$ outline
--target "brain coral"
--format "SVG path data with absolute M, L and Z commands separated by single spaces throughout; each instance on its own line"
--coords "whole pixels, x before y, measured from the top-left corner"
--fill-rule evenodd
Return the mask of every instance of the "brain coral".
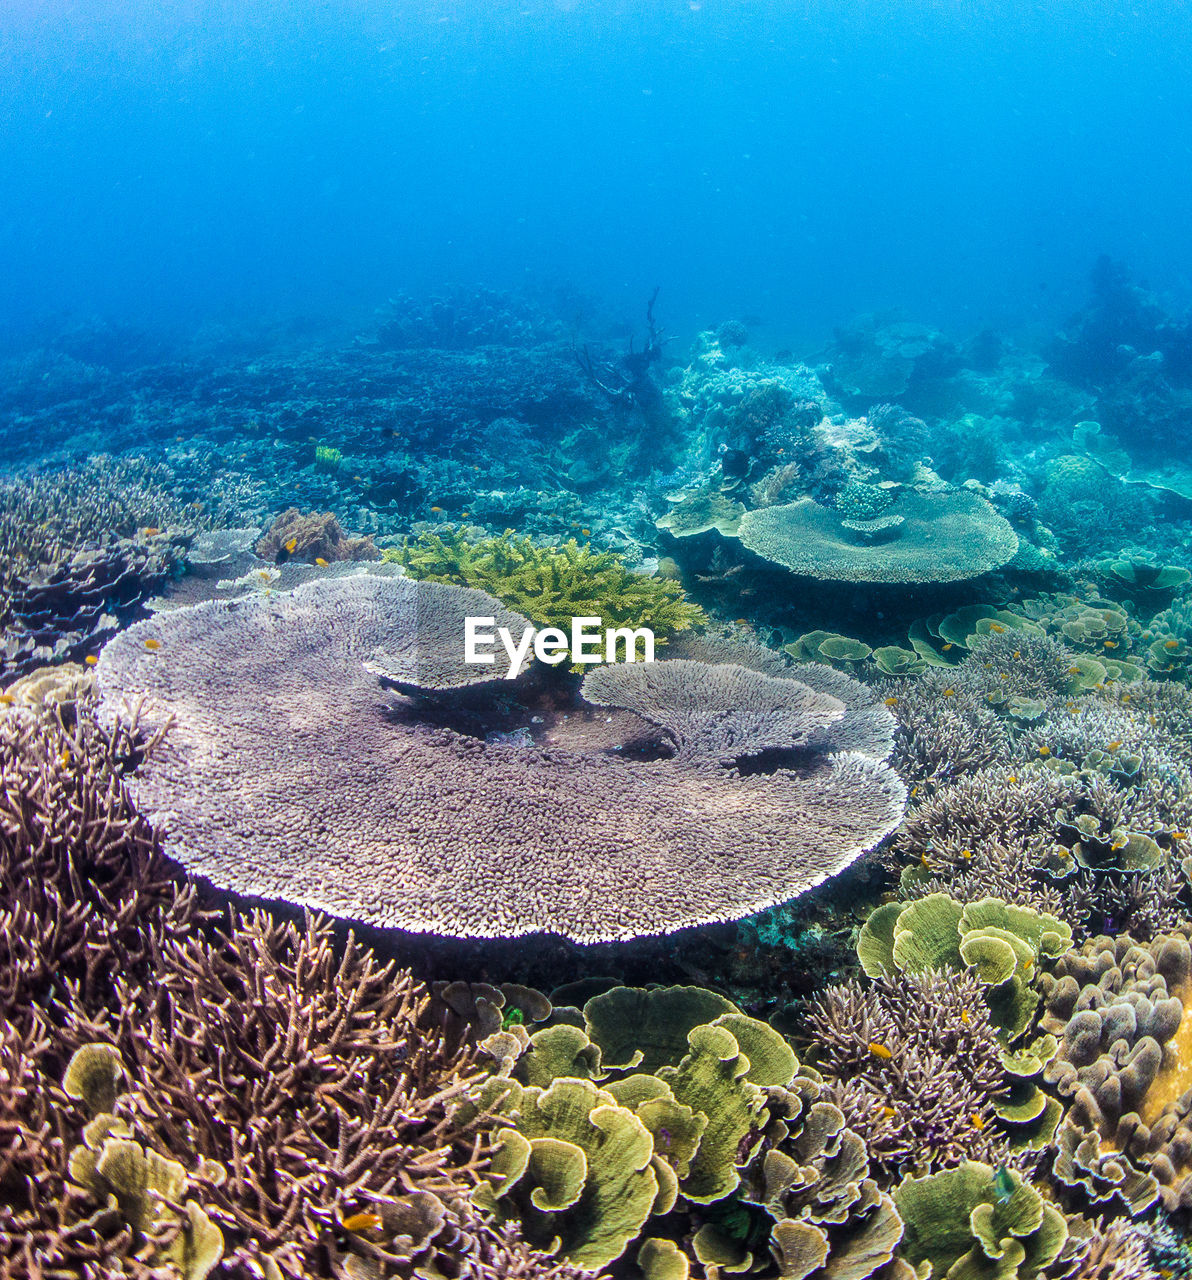
M 963 580 L 986 573 L 1007 563 L 1017 551 L 1018 539 L 1011 526 L 982 497 L 962 490 L 942 492 L 903 491 L 889 510 L 901 523 L 887 523 L 880 539 L 847 526 L 840 511 L 824 507 L 809 499 L 747 512 L 741 520 L 737 536 L 748 549 L 803 576 L 844 582 L 907 583 Z
M 721 762 L 724 730 L 700 732 L 689 705 L 683 712 L 694 746 L 710 739 L 717 753 L 674 752 L 661 728 L 627 715 L 657 743 L 654 751 L 620 751 L 616 743 L 576 748 L 565 733 L 542 746 L 530 704 L 516 733 L 479 730 L 451 727 L 462 636 L 450 630 L 465 612 L 502 616 L 496 600 L 459 587 L 368 576 L 309 583 L 287 596 L 259 596 L 159 614 L 122 634 L 105 649 L 95 673 L 101 714 L 110 719 L 143 694 L 140 724 L 149 733 L 171 721 L 167 734 L 130 785 L 136 803 L 163 828 L 167 850 L 191 870 L 230 890 L 303 904 L 379 925 L 462 936 L 497 937 L 549 930 L 581 941 L 618 939 L 742 916 L 798 895 L 840 870 L 897 824 L 905 802 L 903 786 L 883 762 L 863 753 L 803 750 L 797 767 L 743 768 Z M 704 691 L 706 720 L 720 725 L 734 717 L 716 667 L 692 663 L 687 678 Z M 534 681 L 495 682 L 504 716 Z M 436 698 L 400 696 L 377 678 L 380 671 L 408 692 L 432 685 Z

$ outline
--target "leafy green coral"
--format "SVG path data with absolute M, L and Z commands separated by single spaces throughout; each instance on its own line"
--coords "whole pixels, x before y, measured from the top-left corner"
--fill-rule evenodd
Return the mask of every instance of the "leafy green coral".
M 620 1256 L 639 1235 L 653 1236 L 639 1250 L 638 1263 L 652 1276 L 688 1275 L 687 1260 L 660 1224 L 678 1204 L 704 1222 L 694 1246 L 700 1264 L 722 1266 L 793 1246 L 791 1219 L 803 1213 L 793 1201 L 806 1186 L 809 1210 L 819 1210 L 806 1229 L 825 1258 L 829 1248 L 827 1224 L 834 1223 L 833 1255 L 859 1246 L 862 1234 L 872 1250 L 884 1245 L 888 1258 L 901 1231 L 891 1203 L 868 1180 L 864 1144 L 845 1124 L 839 1108 L 819 1100 L 819 1077 L 803 1071 L 792 1048 L 780 1034 L 705 988 L 684 987 L 616 988 L 588 1000 L 583 1010 L 557 1010 L 561 1019 L 530 1034 L 521 1026 L 502 1031 L 482 1042 L 499 1067 L 474 1094 L 473 1106 L 490 1109 L 505 1129 L 477 1201 L 582 1266 L 601 1266 Z
M 461 529 L 443 536 L 430 532 L 384 552 L 384 560 L 401 564 L 412 578 L 482 589 L 541 626 L 569 628 L 573 617 L 600 616 L 603 627 L 650 626 L 661 643 L 667 635 L 701 625 L 705 616 L 699 606 L 686 599 L 682 587 L 675 582 L 632 572 L 616 553 L 597 551 L 572 539 L 553 547 L 541 547 L 510 532 L 471 543 Z
M 1071 946 L 1071 927 L 1053 916 L 990 897 L 965 905 L 940 892 L 906 903 L 896 902 L 881 906 L 871 914 L 858 937 L 857 954 L 866 973 L 872 977 L 908 972 L 970 969 L 985 987 L 995 1022 L 1009 1044 L 1029 1026 L 1039 998 L 1032 986 L 1040 962 L 1063 954 Z
M 931 1263 L 931 1276 L 949 1280 L 1032 1280 L 1056 1259 L 1068 1236 L 1064 1215 L 1046 1201 L 1019 1173 L 969 1160 L 958 1167 L 919 1178 L 907 1177 L 895 1190 L 892 1196 L 905 1225 L 902 1253 L 911 1264 Z

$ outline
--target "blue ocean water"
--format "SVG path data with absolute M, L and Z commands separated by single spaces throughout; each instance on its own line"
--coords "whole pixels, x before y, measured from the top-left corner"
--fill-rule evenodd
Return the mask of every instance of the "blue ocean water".
M 663 283 L 671 328 L 684 333 L 740 313 L 756 315 L 777 343 L 815 341 L 857 312 L 889 307 L 953 331 L 1055 323 L 1084 299 L 1086 271 L 1101 252 L 1126 262 L 1153 287 L 1186 300 L 1192 289 L 1192 151 L 1192 12 L 1178 0 L 275 0 L 8 0 L 0 14 L 0 319 L 8 327 L 67 313 L 160 323 L 282 311 L 335 314 L 445 281 L 511 286 L 563 280 L 639 315 L 641 298 Z

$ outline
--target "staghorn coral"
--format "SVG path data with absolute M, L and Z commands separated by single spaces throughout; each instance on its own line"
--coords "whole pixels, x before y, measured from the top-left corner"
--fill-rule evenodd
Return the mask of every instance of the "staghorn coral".
M 528 538 L 516 538 L 509 532 L 471 544 L 462 529 L 443 537 L 432 532 L 385 553 L 385 560 L 401 564 L 412 578 L 476 588 L 490 593 L 537 624 L 570 628 L 572 617 L 599 616 L 604 627 L 650 626 L 661 644 L 669 634 L 697 626 L 704 620 L 701 608 L 686 600 L 678 583 L 631 572 L 613 552 L 596 552 L 572 539 L 554 547 L 538 547 Z
M 1011 1158 L 1005 1134 L 995 1129 L 997 1099 L 1011 1084 L 1001 1059 L 1002 1047 L 992 1024 L 982 985 L 971 975 L 924 973 L 878 979 L 867 988 L 852 980 L 823 990 L 807 1007 L 804 1032 L 809 1037 L 815 1065 L 826 1073 L 828 1096 L 841 1110 L 846 1124 L 864 1139 L 871 1164 L 886 1177 L 953 1166 L 969 1158 L 998 1164 Z
M 899 583 L 954 581 L 974 577 L 1005 564 L 1017 550 L 1017 538 L 1009 524 L 983 499 L 966 491 L 926 492 L 903 490 L 883 518 L 883 530 L 847 529 L 839 512 L 822 507 L 810 499 L 748 512 L 741 519 L 738 535 L 743 545 L 758 555 L 803 576 L 848 582 Z
M 320 559 L 328 563 L 342 560 L 353 561 L 376 560 L 382 556 L 370 537 L 346 538 L 334 514 L 313 512 L 304 515 L 296 508 L 289 508 L 277 516 L 256 545 L 255 552 L 259 558 L 272 562 L 284 562 L 292 558 L 312 563 Z
M 587 941 L 629 937 L 713 919 L 732 919 L 797 895 L 845 866 L 898 822 L 905 797 L 895 776 L 872 756 L 819 745 L 795 768 L 729 768 L 704 755 L 668 756 L 659 729 L 653 753 L 568 748 L 566 726 L 555 723 L 552 746 L 532 743 L 532 708 L 522 708 L 522 736 L 502 731 L 490 742 L 439 723 L 453 708 L 452 699 L 387 701 L 366 666 L 391 671 L 439 664 L 416 616 L 400 622 L 403 608 L 434 616 L 458 614 L 460 588 L 367 576 L 307 584 L 288 596 L 202 605 L 161 615 L 128 631 L 106 648 L 95 673 L 104 716 L 117 715 L 127 696 L 144 693 L 143 721 L 150 732 L 174 723 L 130 785 L 145 811 L 163 814 L 167 847 L 193 871 L 241 892 L 271 895 L 379 924 L 468 936 L 507 936 L 544 929 Z M 690 677 L 709 723 L 734 712 L 714 698 L 714 671 L 697 668 Z M 517 692 L 502 682 L 500 713 Z M 235 756 L 217 750 L 224 739 L 236 740 Z M 310 830 L 319 831 L 318 857 L 311 856 Z

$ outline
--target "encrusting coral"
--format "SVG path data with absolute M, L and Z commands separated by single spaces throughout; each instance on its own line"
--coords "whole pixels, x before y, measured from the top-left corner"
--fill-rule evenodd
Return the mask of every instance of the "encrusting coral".
M 373 923 L 464 936 L 509 936 L 544 929 L 589 942 L 671 930 L 702 921 L 731 919 L 793 897 L 845 867 L 898 823 L 905 800 L 902 785 L 881 760 L 881 731 L 871 728 L 868 698 L 838 719 L 836 693 L 810 695 L 795 681 L 774 681 L 766 694 L 807 716 L 816 733 L 797 731 L 785 741 L 808 741 L 791 768 L 780 752 L 766 754 L 759 769 L 722 761 L 735 737 L 732 681 L 771 679 L 741 670 L 723 685 L 716 669 L 692 662 L 666 679 L 663 725 L 631 716 L 621 738 L 607 735 L 598 746 L 569 746 L 570 719 L 537 726 L 550 745 L 534 743 L 533 703 L 510 725 L 511 700 L 533 681 L 501 681 L 492 702 L 462 705 L 448 689 L 493 668 L 463 665 L 452 622 L 466 613 L 500 611 L 497 601 L 460 587 L 368 575 L 310 583 L 287 596 L 205 604 L 160 615 L 127 631 L 106 648 L 95 671 L 101 710 L 111 720 L 131 697 L 141 697 L 145 730 L 164 735 L 129 784 L 145 812 L 162 814 L 167 849 L 194 872 L 243 893 L 274 896 Z M 599 668 L 601 702 L 617 682 L 637 680 L 635 666 Z M 835 749 L 833 719 L 864 740 L 875 754 Z M 674 751 L 664 730 L 681 718 L 688 724 L 683 750 Z M 377 677 L 405 694 L 386 695 Z M 631 741 L 648 749 L 617 750 Z

